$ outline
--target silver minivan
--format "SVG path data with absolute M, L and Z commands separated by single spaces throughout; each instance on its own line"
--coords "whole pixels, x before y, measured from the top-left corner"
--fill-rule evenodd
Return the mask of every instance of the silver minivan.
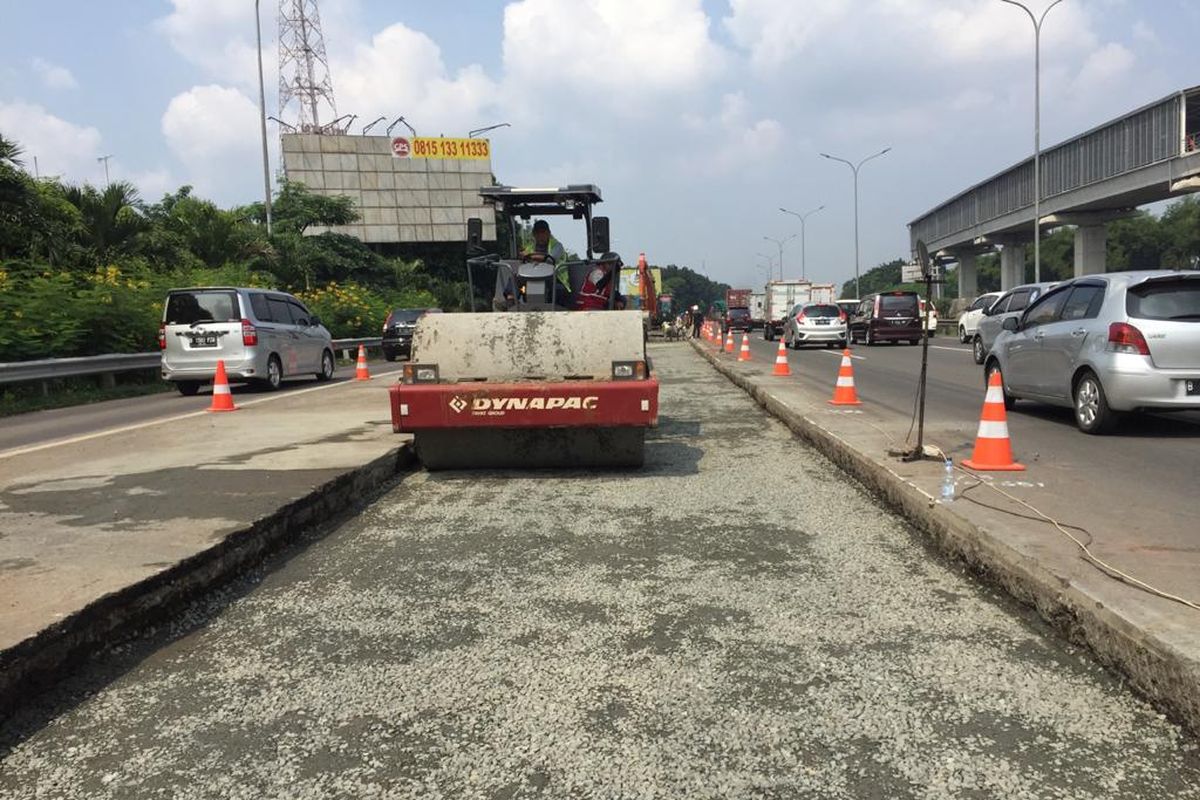
M 218 360 L 223 360 L 229 381 L 258 381 L 270 389 L 277 389 L 285 378 L 309 374 L 324 382 L 333 377 L 335 366 L 331 334 L 295 296 L 280 291 L 230 287 L 196 287 L 170 290 L 166 299 L 159 334 L 162 379 L 173 382 L 182 395 L 193 395 L 214 377 Z
M 1004 321 L 1009 318 L 1017 318 L 1044 293 L 1057 284 L 1052 282 L 1019 285 L 1005 293 L 988 308 L 979 320 L 972 342 L 973 355 L 976 364 L 983 364 L 1003 326 Z
M 1122 412 L 1145 410 L 1200 410 L 1200 272 L 1142 271 L 1085 276 L 1063 283 L 1030 306 L 1021 317 L 1007 320 L 985 367 L 985 374 L 1001 372 L 1006 407 L 1019 397 L 1074 408 L 1077 426 L 1086 433 L 1102 433 L 1112 428 Z

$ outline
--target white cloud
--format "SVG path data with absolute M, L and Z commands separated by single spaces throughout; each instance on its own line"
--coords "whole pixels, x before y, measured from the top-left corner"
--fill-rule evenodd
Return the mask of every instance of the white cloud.
M 54 64 L 39 57 L 33 59 L 32 64 L 33 70 L 41 79 L 44 86 L 49 89 L 60 90 L 74 89 L 78 87 L 78 83 L 70 70 L 65 67 Z
M 103 169 L 95 160 L 101 154 L 102 136 L 95 127 L 77 125 L 54 115 L 41 106 L 20 101 L 9 103 L 0 101 L 0 128 L 6 136 L 16 140 L 23 147 L 25 168 L 32 173 L 34 169 L 34 156 L 38 159 L 37 169 L 42 176 L 59 176 L 68 181 L 97 180 L 98 174 L 102 180 Z
M 364 124 L 383 114 L 392 119 L 403 114 L 422 135 L 465 135 L 467 130 L 489 121 L 481 118 L 481 111 L 496 101 L 498 88 L 479 65 L 466 66 L 451 77 L 444 65 L 439 47 L 429 37 L 397 22 L 379 32 L 368 43 L 356 45 L 347 61 L 334 63 L 334 84 L 340 113 L 357 113 Z
M 167 16 L 158 20 L 156 26 L 184 58 L 201 67 L 211 76 L 224 82 L 245 86 L 254 85 L 257 80 L 257 64 L 255 50 L 254 3 L 249 0 L 171 0 L 173 11 Z M 275 32 L 275 3 L 267 2 L 263 11 L 263 33 Z M 265 57 L 274 50 L 267 49 L 263 57 L 268 64 L 274 60 Z
M 682 126 L 690 135 L 686 152 L 675 154 L 676 166 L 686 172 L 697 171 L 707 175 L 727 173 L 750 165 L 770 163 L 777 158 L 785 139 L 784 126 L 777 120 L 769 117 L 755 118 L 744 93 L 727 93 L 722 97 L 719 111 L 710 118 L 688 113 L 683 116 Z
M 195 185 L 201 194 L 229 196 L 232 184 L 255 174 L 260 159 L 259 114 L 256 104 L 238 89 L 216 85 L 195 86 L 171 99 L 161 121 L 161 128 L 171 150 L 185 167 L 187 181 Z
M 24 167 L 31 174 L 36 171 L 42 177 L 55 177 L 67 183 L 102 185 L 104 181 L 104 166 L 97 158 L 106 155 L 113 155 L 108 165 L 112 181 L 128 180 L 136 186 L 143 198 L 153 199 L 173 187 L 173 181 L 169 172 L 161 168 L 135 172 L 124 165 L 120 153 L 113 154 L 107 147 L 99 130 L 94 127 L 76 124 L 50 113 L 42 106 L 19 101 L 11 103 L 0 102 L 0 130 L 22 146 Z
M 723 22 L 737 44 L 749 52 L 752 65 L 762 73 L 772 72 L 800 57 L 826 59 L 834 57 L 907 68 L 910 64 L 985 63 L 1025 56 L 1032 51 L 1033 27 L 1021 10 L 989 0 L 822 0 L 821 4 L 791 0 L 730 0 L 731 11 Z M 1056 7 L 1043 30 L 1043 52 L 1075 53 L 1095 47 L 1096 39 L 1090 11 L 1066 4 Z
M 593 103 L 601 99 L 620 102 L 638 96 L 695 87 L 703 78 L 719 73 L 727 56 L 709 35 L 709 20 L 698 0 L 518 0 L 505 8 L 503 56 L 506 73 L 516 87 L 531 95 L 544 87 L 562 87 L 583 92 L 583 102 Z M 595 96 L 597 89 L 607 93 L 605 98 Z

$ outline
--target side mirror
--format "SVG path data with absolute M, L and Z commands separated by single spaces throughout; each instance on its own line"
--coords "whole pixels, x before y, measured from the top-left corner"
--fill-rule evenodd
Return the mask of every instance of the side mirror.
M 592 219 L 590 248 L 592 252 L 601 255 L 610 251 L 609 218 L 605 217 L 596 217 Z
M 1002 329 L 1011 332 L 1015 332 L 1019 330 L 1019 321 L 1017 317 L 1007 317 L 1002 323 Z
M 316 327 L 322 324 L 320 317 L 316 315 L 312 315 L 309 320 L 311 326 Z
M 473 249 L 477 249 L 482 246 L 483 236 L 483 222 L 481 218 L 472 217 L 467 220 L 467 240 L 468 248 Z

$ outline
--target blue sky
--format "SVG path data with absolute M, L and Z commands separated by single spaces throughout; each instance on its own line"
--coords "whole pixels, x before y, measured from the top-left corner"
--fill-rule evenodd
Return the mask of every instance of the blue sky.
M 1022 158 L 1032 147 L 1032 29 L 1022 12 L 997 0 L 467 0 L 456 3 L 401 3 L 378 0 L 320 0 L 338 112 L 360 114 L 359 125 L 382 114 L 403 114 L 424 134 L 463 135 L 467 129 L 505 120 L 513 125 L 493 135 L 494 169 L 502 181 L 519 185 L 592 181 L 603 188 L 618 250 L 629 257 L 644 250 L 655 263 L 684 263 L 736 284 L 759 284 L 776 246 L 762 239 L 797 234 L 799 224 L 776 209 L 827 207 L 808 220 L 808 277 L 839 283 L 853 274 L 852 194 L 849 169 L 818 157 L 822 150 L 854 160 L 888 146 L 892 152 L 864 167 L 860 183 L 863 268 L 906 253 L 906 223 L 937 202 Z M 114 2 L 0 0 L 0 131 L 20 140 L 41 171 L 75 181 L 103 181 L 102 154 L 116 177 L 133 180 L 149 200 L 186 182 L 224 205 L 248 202 L 260 194 L 252 0 L 126 0 Z M 1177 90 L 1200 84 L 1200 51 L 1194 45 L 1200 10 L 1195 0 L 1065 0 L 1048 17 L 1043 42 L 1043 144 L 1049 144 Z M 275 0 L 263 0 L 269 113 L 275 114 Z M 784 249 L 785 272 L 799 276 L 798 239 Z

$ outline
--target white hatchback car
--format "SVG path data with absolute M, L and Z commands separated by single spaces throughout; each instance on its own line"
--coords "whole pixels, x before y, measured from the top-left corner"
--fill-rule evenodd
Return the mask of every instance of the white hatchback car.
M 1003 294 L 999 292 L 989 292 L 979 296 L 959 317 L 957 324 L 959 340 L 963 343 L 970 343 L 975 335 L 980 320 L 991 306 Z
M 797 304 L 791 311 L 785 323 L 782 339 L 785 345 L 797 350 L 806 344 L 819 344 L 828 347 L 838 346 L 843 348 L 847 346 L 847 322 L 845 313 L 834 303 Z

